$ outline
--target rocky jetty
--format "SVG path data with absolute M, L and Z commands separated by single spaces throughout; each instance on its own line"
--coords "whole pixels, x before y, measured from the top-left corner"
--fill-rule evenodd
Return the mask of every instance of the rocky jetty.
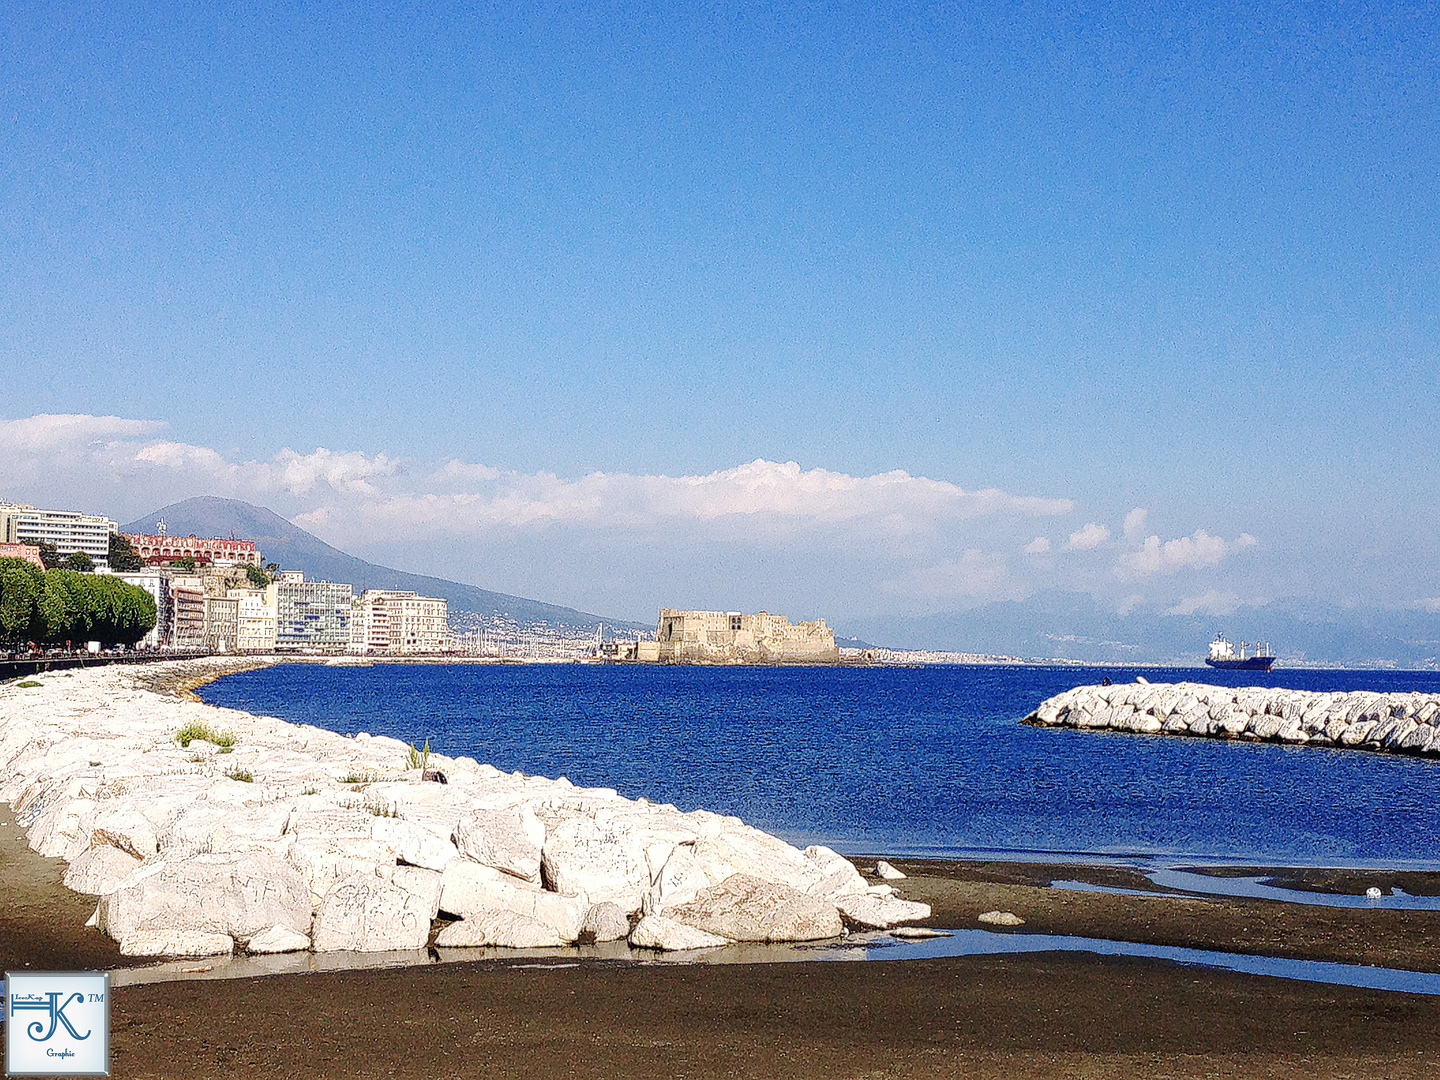
M 629 939 L 634 946 L 662 949 L 706 948 L 736 942 L 831 938 L 850 926 L 885 926 L 929 917 L 929 908 L 896 899 L 887 885 L 869 886 L 850 862 L 824 846 L 800 850 L 733 817 L 622 798 L 611 788 L 579 788 L 567 780 L 506 773 L 468 757 L 425 756 L 392 737 L 342 734 L 204 705 L 182 690 L 228 667 L 200 660 L 131 669 L 115 667 L 58 673 L 0 686 L 0 799 L 10 804 L 35 851 L 68 860 L 66 886 L 99 897 L 95 921 L 128 955 L 181 957 L 250 952 L 408 950 L 434 946 L 556 947 L 584 940 Z
M 1440 754 L 1440 695 L 1358 691 L 1326 693 L 1279 688 L 1232 688 L 1196 683 L 1153 684 L 1143 681 L 1113 686 L 1080 686 L 1048 699 L 1022 721 L 1034 725 L 1275 742 L 1414 754 Z

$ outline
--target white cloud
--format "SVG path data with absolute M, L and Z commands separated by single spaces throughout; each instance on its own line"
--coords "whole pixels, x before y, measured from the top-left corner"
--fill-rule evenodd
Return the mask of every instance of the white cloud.
M 1101 524 L 1090 522 L 1081 529 L 1071 534 L 1064 546 L 1064 550 L 1089 550 L 1097 547 L 1109 539 L 1111 534 L 1108 528 Z
M 1052 547 L 1050 539 L 1044 536 L 1036 537 L 1036 538 L 1023 548 L 1024 553 L 1031 554 L 1041 554 L 1050 552 Z
M 1165 614 L 1186 616 L 1198 613 L 1219 616 L 1231 615 L 1241 605 L 1241 598 L 1233 592 L 1211 589 L 1199 595 L 1185 598 L 1168 610 Z
M 39 414 L 34 416 L 0 423 L 0 445 L 12 452 L 48 453 L 61 450 L 102 445 L 117 439 L 130 439 L 164 430 L 164 422 L 127 419 L 113 416 L 97 416 L 82 414 Z
M 1419 607 L 1428 613 L 1440 613 L 1440 597 L 1430 597 L 1428 598 L 1422 598 L 1419 602 Z
M 1235 541 L 1227 541 L 1220 537 L 1212 535 L 1202 528 L 1190 536 L 1162 542 L 1156 534 L 1147 537 L 1140 549 L 1122 554 L 1117 564 L 1117 572 L 1120 576 L 1138 578 L 1160 573 L 1173 573 L 1186 568 L 1197 569 L 1215 565 L 1234 552 L 1255 545 L 1255 537 L 1243 532 Z
M 1124 517 L 1123 532 L 1125 539 L 1133 541 L 1143 536 L 1148 512 L 1145 508 L 1134 508 Z
M 1017 519 L 1065 513 L 1073 507 L 1071 500 L 1016 496 L 994 489 L 974 491 L 900 471 L 860 477 L 818 468 L 803 470 L 796 462 L 757 461 L 703 475 L 675 476 L 596 472 L 570 480 L 549 473 L 519 474 L 449 463 L 443 471 L 448 479 L 468 468 L 475 469 L 474 491 L 403 491 L 387 494 L 365 507 L 365 515 L 375 522 L 414 522 L 445 529 L 538 528 L 569 523 L 640 528 L 663 523 L 690 522 L 696 525 L 743 524 L 746 529 L 759 528 L 756 520 L 808 528 L 865 523 L 874 531 L 891 537 L 934 531 L 957 522 L 982 518 Z M 323 507 L 306 518 L 318 524 Z

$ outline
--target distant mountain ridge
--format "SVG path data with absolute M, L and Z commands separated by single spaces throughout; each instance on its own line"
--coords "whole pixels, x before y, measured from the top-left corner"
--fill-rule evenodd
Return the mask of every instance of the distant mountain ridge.
M 172 504 L 123 526 L 121 532 L 156 533 L 162 518 L 170 535 L 227 536 L 255 541 L 264 561 L 303 571 L 307 578 L 351 583 L 357 593 L 369 588 L 407 590 L 448 600 L 452 612 L 472 612 L 485 617 L 508 617 L 521 624 L 544 624 L 576 630 L 593 631 L 602 621 L 608 629 L 654 631 L 652 626 L 601 617 L 570 608 L 487 590 L 471 585 L 385 567 L 356 558 L 328 544 L 270 510 L 238 500 L 215 497 L 196 497 Z

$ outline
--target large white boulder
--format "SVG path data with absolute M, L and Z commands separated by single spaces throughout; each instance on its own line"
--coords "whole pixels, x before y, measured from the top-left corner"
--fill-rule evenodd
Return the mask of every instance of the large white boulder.
M 815 896 L 831 899 L 864 892 L 868 885 L 853 863 L 826 846 L 813 845 L 804 849 L 803 855 L 817 870 L 821 876 L 817 881 L 806 887 L 805 891 Z
M 486 912 L 507 911 L 534 919 L 550 927 L 562 942 L 574 942 L 580 934 L 591 901 L 583 894 L 569 895 L 546 891 L 493 868 L 457 859 L 448 864 L 442 875 L 440 909 L 464 920 Z
M 869 894 L 840 897 L 835 903 L 846 924 L 869 929 L 884 929 L 904 923 L 922 920 L 930 917 L 933 909 L 927 904 L 886 896 Z
M 140 867 L 100 900 L 98 922 L 100 928 L 122 943 L 141 930 L 188 931 L 222 933 L 244 940 L 278 923 L 303 933 L 309 930 L 311 911 L 308 890 L 297 872 L 284 861 L 269 855 L 247 853 L 225 855 L 201 854 L 170 861 L 162 854 Z
M 120 952 L 122 956 L 152 957 L 199 958 L 233 953 L 234 940 L 224 933 L 177 929 L 157 928 L 132 932 L 120 941 Z
M 658 915 L 648 915 L 641 919 L 629 935 L 629 944 L 634 947 L 670 951 L 684 951 L 717 947 L 732 944 L 727 939 L 692 926 L 686 925 Z
M 443 870 L 446 864 L 459 856 L 455 846 L 449 839 L 439 836 L 411 822 L 396 818 L 382 816 L 374 818 L 372 839 L 381 844 L 395 857 L 411 865 L 437 871 Z
M 429 939 L 431 916 L 428 901 L 399 885 L 378 876 L 357 873 L 342 878 L 325 895 L 315 919 L 312 941 L 316 952 L 347 950 L 367 952 L 422 949 Z
M 545 879 L 556 892 L 587 895 L 593 902 L 612 901 L 629 913 L 639 910 L 650 884 L 650 874 L 645 851 L 647 837 L 631 824 L 586 815 L 562 821 L 546 839 L 542 855 Z
M 278 924 L 252 937 L 245 943 L 247 951 L 256 954 L 275 954 L 308 950 L 311 943 L 309 937 L 286 926 Z
M 102 845 L 90 849 L 71 862 L 63 878 L 63 884 L 73 891 L 88 895 L 100 896 L 114 891 L 118 885 L 141 865 L 141 860 L 115 847 Z
M 626 938 L 631 930 L 628 917 L 618 906 L 610 902 L 603 902 L 591 906 L 587 911 L 581 929 L 583 933 L 591 934 L 596 942 L 608 942 Z
M 736 874 L 717 884 L 703 889 L 688 903 L 668 908 L 665 915 L 670 919 L 732 941 L 804 941 L 835 937 L 843 933 L 843 925 L 835 904 L 785 885 L 742 874 Z
M 479 809 L 460 819 L 455 828 L 453 840 L 460 854 L 471 861 L 495 868 L 533 883 L 541 881 L 541 857 L 545 839 L 545 827 L 529 803 L 514 808 L 502 809 Z

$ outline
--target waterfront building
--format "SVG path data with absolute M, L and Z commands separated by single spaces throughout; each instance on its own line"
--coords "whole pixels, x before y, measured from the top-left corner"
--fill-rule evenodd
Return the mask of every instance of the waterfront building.
M 238 600 L 236 648 L 242 652 L 272 652 L 276 649 L 278 618 L 278 585 L 273 583 L 263 589 L 249 588 L 231 588 L 228 592 L 229 598 Z
M 183 537 L 161 533 L 156 534 L 128 533 L 124 536 L 129 541 L 139 557 L 149 565 L 162 565 L 187 557 L 193 558 L 197 565 L 233 566 L 246 564 L 260 566 L 260 554 L 254 541 L 214 537 L 202 538 L 192 534 Z
M 0 502 L 0 543 L 39 546 L 42 542 L 53 544 L 61 557 L 80 551 L 89 557 L 97 569 L 108 568 L 109 536 L 118 530 L 117 523 L 109 518 L 79 512 L 41 509 L 28 504 Z
M 0 558 L 19 558 L 31 563 L 42 571 L 45 569 L 40 553 L 40 548 L 36 545 L 12 543 L 0 543 Z
M 832 631 L 823 618 L 792 624 L 787 617 L 762 611 L 755 614 L 733 612 L 661 609 L 656 636 L 656 656 L 661 661 L 758 663 L 765 662 L 832 662 L 839 659 Z
M 206 618 L 205 604 L 206 598 L 203 589 L 177 580 L 172 576 L 170 586 L 173 608 L 173 632 L 171 645 L 178 649 L 197 649 L 204 647 Z
M 225 653 L 235 649 L 238 632 L 238 616 L 239 600 L 226 598 L 208 597 L 203 599 L 204 613 L 204 647 L 213 652 Z
M 350 584 L 316 581 L 292 580 L 287 573 L 275 584 L 277 615 L 275 647 L 280 649 L 328 652 L 343 652 L 348 649 L 350 640 L 350 623 L 353 592 Z
M 448 603 L 444 598 L 422 597 L 412 591 L 371 589 L 362 593 L 355 607 L 359 625 L 351 632 L 350 651 L 358 653 L 389 653 L 399 655 L 432 654 L 448 651 L 451 645 L 448 621 Z

